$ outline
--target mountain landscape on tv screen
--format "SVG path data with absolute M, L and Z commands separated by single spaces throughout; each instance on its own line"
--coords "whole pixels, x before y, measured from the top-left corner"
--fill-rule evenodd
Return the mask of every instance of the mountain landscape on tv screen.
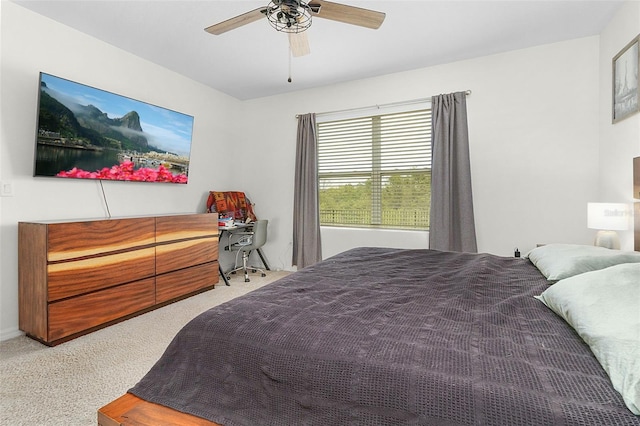
M 124 150 L 135 150 L 144 152 L 158 149 L 150 146 L 140 123 L 140 117 L 136 111 L 132 111 L 120 118 L 113 119 L 93 105 L 82 105 L 78 104 L 72 105 L 76 113 L 47 93 L 46 82 L 41 82 L 41 97 L 39 115 L 39 133 L 45 137 L 49 134 L 52 140 L 59 139 L 65 140 L 67 144 L 82 146 L 88 148 L 94 147 L 110 148 Z

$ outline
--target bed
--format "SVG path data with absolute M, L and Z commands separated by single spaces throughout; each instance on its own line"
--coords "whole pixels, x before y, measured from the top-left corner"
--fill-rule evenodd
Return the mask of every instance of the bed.
M 485 254 L 379 248 L 359 248 L 342 253 L 212 309 L 195 318 L 180 331 L 156 365 L 127 394 L 98 411 L 101 426 L 125 424 L 244 425 L 391 425 L 640 425 L 640 417 L 633 410 L 640 402 L 640 309 L 633 311 L 640 303 L 640 261 L 640 253 L 591 253 L 599 247 L 551 245 L 533 250 L 528 258 L 508 258 Z M 610 338 L 600 350 L 583 329 L 589 322 L 612 324 L 601 317 L 574 319 L 572 304 L 590 306 L 603 297 L 600 289 L 611 280 L 625 285 L 607 293 L 632 304 L 618 310 L 615 320 L 625 336 L 612 335 L 627 346 L 621 350 L 613 348 Z M 597 314 L 610 314 L 611 305 L 604 304 Z M 631 359 L 610 357 L 619 351 Z

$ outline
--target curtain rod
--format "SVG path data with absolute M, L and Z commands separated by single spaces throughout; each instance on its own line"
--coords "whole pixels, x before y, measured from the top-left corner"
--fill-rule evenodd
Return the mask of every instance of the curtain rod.
M 408 105 L 416 103 L 420 103 L 431 100 L 431 97 L 427 98 L 415 99 L 414 100 L 398 102 L 378 105 L 378 104 L 372 106 L 364 107 L 360 107 L 348 109 L 327 112 L 317 113 L 316 116 L 349 112 L 363 110 L 378 108 L 389 107 L 404 105 Z M 471 90 L 467 90 L 463 92 L 467 96 L 471 95 L 472 91 Z M 302 114 L 296 114 L 295 116 L 296 120 Z

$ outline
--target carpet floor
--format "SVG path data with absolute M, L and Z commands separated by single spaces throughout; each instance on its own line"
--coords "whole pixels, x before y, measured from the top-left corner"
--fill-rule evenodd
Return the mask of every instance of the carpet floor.
M 221 281 L 214 289 L 67 342 L 54 347 L 48 347 L 24 336 L 0 342 L 0 425 L 14 426 L 65 425 L 97 425 L 97 410 L 123 394 L 140 380 L 158 359 L 177 332 L 189 321 L 203 311 L 260 287 L 288 274 L 288 272 L 269 271 L 267 277 L 252 276 L 250 283 L 245 283 L 240 275 L 232 279 L 228 288 Z

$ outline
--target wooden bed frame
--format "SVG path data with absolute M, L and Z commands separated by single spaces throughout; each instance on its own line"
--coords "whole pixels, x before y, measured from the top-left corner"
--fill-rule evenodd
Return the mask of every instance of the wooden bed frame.
M 98 410 L 98 426 L 149 426 L 170 425 L 193 426 L 223 426 L 216 423 L 160 405 L 148 402 L 137 397 L 131 394 L 127 393 Z

